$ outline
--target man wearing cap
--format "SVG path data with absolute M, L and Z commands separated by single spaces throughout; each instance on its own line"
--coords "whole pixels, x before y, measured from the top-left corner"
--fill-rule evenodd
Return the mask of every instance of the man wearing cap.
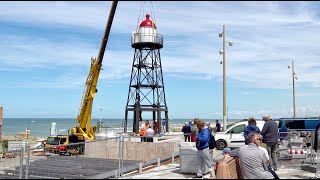
M 223 153 L 222 154 L 224 155 L 224 159 L 228 158 L 229 156 L 230 158 L 230 154 L 229 154 L 231 151 L 232 150 L 228 147 L 227 147 L 223 149 Z
M 212 169 L 212 162 L 210 156 L 209 149 L 210 133 L 207 127 L 205 127 L 205 122 L 201 121 L 200 121 L 197 126 L 199 131 L 198 134 L 196 138 L 197 158 L 197 173 L 195 178 L 202 178 L 203 174 L 202 170 L 206 170 L 208 167 L 210 175 L 212 178 L 214 175 Z
M 271 119 L 269 115 L 265 115 L 264 117 L 263 115 L 263 121 L 264 119 L 265 123 L 261 132 L 261 134 L 263 137 L 262 142 L 266 144 L 267 145 L 267 149 L 269 156 L 270 158 L 271 156 L 271 163 L 270 167 L 275 171 L 277 171 L 277 163 L 276 150 L 278 142 L 279 137 L 278 136 L 278 126 L 276 122 L 272 120 Z

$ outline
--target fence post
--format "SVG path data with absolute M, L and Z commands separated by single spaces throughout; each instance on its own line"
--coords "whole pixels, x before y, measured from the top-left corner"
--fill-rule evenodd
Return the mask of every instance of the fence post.
M 119 143 L 118 148 L 118 158 L 119 156 L 118 161 L 118 167 L 117 176 L 120 176 L 121 160 L 121 134 L 118 138 Z
M 313 165 L 315 164 L 315 152 L 313 148 L 314 146 L 314 140 L 311 140 L 311 151 L 310 164 Z M 314 134 L 313 139 L 315 136 Z M 316 131 L 315 133 L 317 133 Z
M 139 174 L 143 173 L 142 172 L 142 162 L 140 162 L 139 165 Z
M 23 167 L 23 152 L 22 141 L 20 141 L 20 166 L 19 175 L 19 179 L 22 179 Z
M 30 154 L 30 146 L 29 142 L 26 142 L 26 155 L 27 153 L 26 162 L 26 175 L 25 179 L 28 179 L 29 177 L 29 168 Z
M 174 154 L 172 154 L 172 163 L 174 163 Z
M 124 138 L 123 134 L 121 134 L 122 144 L 121 151 L 122 149 L 121 156 L 121 167 L 120 176 L 121 176 L 123 172 L 121 171 L 123 171 L 123 167 L 124 155 Z

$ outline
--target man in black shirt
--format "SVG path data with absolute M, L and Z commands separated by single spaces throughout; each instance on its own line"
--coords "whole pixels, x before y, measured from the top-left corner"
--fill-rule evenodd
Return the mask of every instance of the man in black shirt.
M 221 123 L 220 125 L 218 118 L 216 121 L 216 132 L 220 132 L 221 130 Z
M 185 141 L 186 143 L 188 138 L 188 142 L 190 142 L 191 127 L 189 126 L 187 122 L 185 122 L 185 124 L 182 129 L 181 131 L 184 133 Z

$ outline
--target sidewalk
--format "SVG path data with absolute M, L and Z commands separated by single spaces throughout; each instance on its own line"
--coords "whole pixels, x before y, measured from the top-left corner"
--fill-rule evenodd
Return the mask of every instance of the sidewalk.
M 192 179 L 196 175 L 194 174 L 188 174 L 184 173 L 184 174 L 180 173 L 180 161 L 176 161 L 176 162 L 165 165 L 161 165 L 160 167 L 156 167 L 141 173 L 141 174 L 131 174 L 124 175 L 118 179 Z M 289 162 L 283 162 L 279 163 L 279 168 L 277 172 L 276 172 L 281 179 L 309 179 L 315 177 L 315 174 L 307 171 L 301 170 L 298 163 L 296 167 L 292 167 L 292 163 L 296 162 L 292 162 L 288 161 Z M 223 158 L 223 156 L 220 151 L 216 150 L 218 151 L 214 151 L 213 155 L 214 157 L 214 161 L 216 161 L 222 158 Z M 211 179 L 208 174 L 203 177 L 203 179 Z
M 131 175 L 125 175 L 118 179 L 192 179 L 196 175 L 194 174 L 181 174 L 180 171 L 180 166 L 179 162 L 178 162 L 170 164 L 161 166 L 142 173 L 141 174 Z M 291 167 L 287 168 L 283 166 L 282 168 L 281 166 L 277 172 L 278 176 L 282 179 L 309 179 L 314 177 L 314 173 L 309 172 L 299 169 L 295 168 L 291 168 Z M 202 178 L 205 179 L 212 179 L 210 178 L 209 177 L 209 173 Z

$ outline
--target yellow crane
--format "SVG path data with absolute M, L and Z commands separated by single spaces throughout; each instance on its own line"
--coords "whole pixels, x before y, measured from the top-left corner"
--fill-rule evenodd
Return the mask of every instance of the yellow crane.
M 82 98 L 80 110 L 77 118 L 78 126 L 76 127 L 72 127 L 69 131 L 69 135 L 65 135 L 49 136 L 47 139 L 46 146 L 65 145 L 72 143 L 83 142 L 86 140 L 93 140 L 95 137 L 95 132 L 96 126 L 91 126 L 91 118 L 92 106 L 94 97 L 97 92 L 97 84 L 102 64 L 103 59 L 111 28 L 118 1 L 113 1 L 110 11 L 103 38 L 101 43 L 99 53 L 97 58 L 91 58 L 91 65 L 90 70 L 88 76 L 86 80 L 86 84 L 84 92 Z M 50 150 L 50 151 L 55 153 L 64 154 L 70 151 L 75 150 L 75 148 L 70 146 L 59 146 Z M 84 145 L 80 145 L 80 154 L 83 154 L 84 149 Z
M 83 96 L 82 98 L 80 110 L 77 118 L 78 126 L 71 128 L 71 134 L 84 136 L 83 137 L 88 140 L 93 140 L 95 136 L 95 132 L 96 126 L 91 127 L 91 118 L 92 106 L 94 97 L 97 92 L 97 84 L 101 68 L 105 50 L 107 44 L 110 31 L 117 5 L 118 1 L 113 1 L 112 4 L 109 15 L 105 30 L 104 35 L 102 39 L 99 52 L 98 57 L 94 58 L 91 58 L 91 65 L 90 70 L 88 76 L 86 80 L 86 84 Z

